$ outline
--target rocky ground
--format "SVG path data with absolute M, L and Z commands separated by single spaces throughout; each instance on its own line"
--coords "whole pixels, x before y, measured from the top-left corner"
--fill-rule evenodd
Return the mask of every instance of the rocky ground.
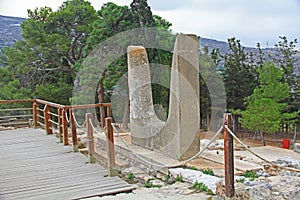
M 88 200 L 120 200 L 143 199 L 192 199 L 204 199 L 221 200 L 225 199 L 224 192 L 224 179 L 217 177 L 204 174 L 199 170 L 183 168 L 170 169 L 170 175 L 168 176 L 158 173 L 152 176 L 144 173 L 139 169 L 131 167 L 122 171 L 120 176 L 125 180 L 136 185 L 137 189 L 131 193 L 89 198 Z M 284 199 L 289 200 L 296 200 L 300 199 L 300 173 L 283 170 L 279 171 L 276 176 L 272 176 L 263 169 L 252 174 L 248 177 L 240 176 L 235 177 L 236 182 L 235 185 L 236 199 L 273 200 L 280 200 Z M 292 166 L 290 161 L 277 161 L 277 164 L 281 163 L 283 165 L 298 168 L 300 168 L 299 161 L 292 160 L 297 164 Z M 202 187 L 200 183 L 206 185 Z
M 205 199 L 221 200 L 225 199 L 224 177 L 219 175 L 224 173 L 224 165 L 201 158 L 198 158 L 186 164 L 186 168 L 177 168 L 169 170 L 169 175 L 164 175 L 160 173 L 150 175 L 137 168 L 132 167 L 124 169 L 119 174 L 122 178 L 130 183 L 135 184 L 138 188 L 131 193 L 89 198 L 89 200 L 119 200 L 142 199 Z M 300 153 L 299 159 L 286 156 L 271 161 L 276 165 L 265 165 L 264 169 L 259 170 L 248 174 L 238 172 L 235 178 L 235 194 L 236 199 L 273 200 L 279 200 L 283 199 L 296 200 L 300 199 Z M 261 146 L 260 141 L 247 140 L 247 145 L 257 147 Z M 296 172 L 281 169 L 278 166 L 286 167 L 296 169 Z M 269 142 L 274 147 L 280 147 L 280 141 L 273 142 Z M 214 175 L 201 172 L 207 168 L 214 172 Z M 214 149 L 221 150 L 223 145 L 223 143 L 212 147 Z

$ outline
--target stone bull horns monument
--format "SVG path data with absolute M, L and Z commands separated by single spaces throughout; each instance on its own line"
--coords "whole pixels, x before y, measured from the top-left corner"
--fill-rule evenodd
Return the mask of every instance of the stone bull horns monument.
M 150 70 L 146 51 L 144 47 L 140 46 L 128 46 L 128 80 L 130 104 L 130 113 L 131 139 L 132 143 L 150 149 L 160 151 L 180 160 L 184 160 L 189 158 L 199 152 L 200 144 L 200 136 L 199 138 L 200 127 L 199 76 L 199 52 L 198 54 L 199 42 L 197 36 L 193 35 L 189 35 L 179 34 L 176 39 L 174 48 L 171 72 L 169 114 L 166 122 L 160 120 L 157 116 L 154 109 L 152 98 Z

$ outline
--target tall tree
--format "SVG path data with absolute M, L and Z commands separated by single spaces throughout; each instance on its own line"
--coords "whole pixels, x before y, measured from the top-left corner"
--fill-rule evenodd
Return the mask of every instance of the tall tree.
M 35 94 L 37 84 L 40 88 L 45 84 L 53 84 L 59 87 L 58 82 L 66 82 L 69 86 L 64 88 L 69 90 L 73 83 L 73 79 L 76 72 L 76 66 L 85 56 L 83 50 L 86 44 L 86 41 L 92 30 L 92 24 L 97 18 L 96 12 L 89 2 L 82 0 L 73 0 L 64 2 L 60 8 L 55 12 L 51 9 L 47 7 L 37 8 L 33 10 L 28 10 L 28 19 L 24 21 L 21 25 L 24 40 L 18 41 L 13 48 L 7 48 L 4 52 L 6 65 L 17 74 L 20 79 L 21 84 L 30 88 Z
M 255 76 L 255 70 L 249 63 L 248 56 L 241 44 L 240 41 L 233 37 L 228 39 L 229 48 L 230 52 L 222 56 L 224 59 L 225 70 L 223 72 L 223 78 L 226 91 L 227 107 L 228 110 L 245 110 L 244 99 L 252 94 L 253 90 L 257 83 Z M 238 116 L 234 114 L 234 130 L 237 130 L 238 120 Z
M 296 65 L 298 58 L 296 56 L 298 52 L 297 48 L 296 50 L 297 39 L 292 40 L 294 41 L 289 41 L 286 36 L 279 36 L 280 41 L 275 45 L 276 53 L 273 57 L 273 60 L 276 64 L 278 66 L 283 70 L 284 74 L 283 79 L 280 81 L 284 82 L 288 83 L 288 84 L 290 88 L 290 97 L 284 101 L 289 105 L 285 108 L 287 113 L 292 113 L 300 110 L 300 103 L 299 105 L 300 100 L 299 95 L 300 97 L 299 90 L 299 75 L 296 74 Z M 283 124 L 285 124 L 285 128 L 287 133 L 288 133 L 291 124 L 295 124 L 300 122 L 295 119 L 291 121 L 289 118 L 283 120 Z
M 293 116 L 284 112 L 284 110 L 289 104 L 281 102 L 289 97 L 289 84 L 280 82 L 284 75 L 284 71 L 276 67 L 273 63 L 269 63 L 262 66 L 262 69 L 258 69 L 259 75 L 259 84 L 254 90 L 253 94 L 246 99 L 246 110 L 242 112 L 242 117 L 241 122 L 244 127 L 252 131 L 256 131 L 262 136 L 263 145 L 266 145 L 264 138 L 264 133 L 272 133 L 278 130 L 281 122 L 283 118 L 289 117 L 293 117 L 297 114 L 293 112 Z
M 93 25 L 93 30 L 88 40 L 86 51 L 97 48 L 99 61 L 97 65 L 101 65 L 102 70 L 100 73 L 100 79 L 98 85 L 98 98 L 99 102 L 104 102 L 110 97 L 104 94 L 108 94 L 110 93 L 105 91 L 113 90 L 112 89 L 127 70 L 127 57 L 126 53 L 118 58 L 115 57 L 111 59 L 111 62 L 107 62 L 107 55 L 108 49 L 112 51 L 126 52 L 127 47 L 128 45 L 137 44 L 142 44 L 141 40 L 145 41 L 149 39 L 147 32 L 146 27 L 155 26 L 161 28 L 167 29 L 172 25 L 161 17 L 152 15 L 151 8 L 148 6 L 147 1 L 134 1 L 130 7 L 124 6 L 119 6 L 113 3 L 104 4 L 98 12 L 99 20 L 95 21 Z M 154 49 L 147 49 L 150 62 L 164 63 L 169 63 L 170 53 Z M 115 37 L 117 41 L 113 42 L 117 45 L 106 44 L 105 41 L 110 38 L 119 33 L 123 33 L 128 30 L 134 30 L 138 36 L 139 32 L 141 37 L 126 37 L 126 34 L 122 35 L 122 39 Z M 126 111 L 129 104 L 128 98 L 124 97 L 124 110 Z M 105 110 L 101 107 L 100 113 L 102 118 L 104 118 Z M 167 44 L 170 41 L 166 35 L 163 35 L 167 39 L 163 41 Z M 99 47 L 99 44 L 106 46 L 105 48 Z M 157 97 L 161 97 L 161 92 Z M 124 116 L 129 114 L 125 112 Z M 122 92 L 122 94 L 126 94 L 126 92 Z M 161 35 L 157 34 L 161 37 L 163 36 Z M 142 33 L 138 31 L 143 31 Z M 124 125 L 128 123 L 125 122 Z

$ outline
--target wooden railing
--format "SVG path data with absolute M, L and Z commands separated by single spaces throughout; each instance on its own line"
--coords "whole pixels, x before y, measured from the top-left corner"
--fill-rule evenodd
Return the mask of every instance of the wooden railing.
M 6 126 L 19 127 L 30 126 L 32 119 L 32 114 L 33 110 L 32 108 L 32 104 L 35 100 L 4 100 L 0 101 L 0 126 L 8 127 Z M 2 106 L 2 104 L 7 104 L 7 106 Z
M 65 145 L 69 145 L 69 130 L 72 137 L 72 141 L 73 151 L 76 152 L 78 151 L 78 147 L 77 130 L 78 125 L 74 113 L 74 109 L 84 109 L 102 107 L 106 107 L 108 120 L 102 119 L 101 120 L 105 127 L 109 130 L 107 134 L 107 146 L 108 144 L 107 152 L 109 156 L 109 176 L 112 167 L 114 167 L 115 160 L 114 162 L 113 136 L 113 132 L 110 127 L 112 122 L 111 117 L 111 104 L 109 103 L 88 104 L 82 105 L 63 105 L 39 99 L 32 99 L 28 100 L 0 100 L 0 105 L 5 104 L 18 104 L 27 103 L 31 104 L 31 108 L 18 108 L 0 109 L 0 119 L 11 118 L 32 117 L 32 122 L 31 126 L 35 128 L 41 128 L 45 129 L 46 134 L 57 134 L 61 142 Z M 91 128 L 91 123 L 90 121 L 92 117 L 90 113 L 86 117 L 85 121 L 87 134 L 90 139 L 88 145 L 90 153 L 88 154 L 93 155 L 94 153 L 94 147 L 93 141 L 91 137 L 93 138 L 93 131 Z M 21 110 L 29 110 L 33 112 L 31 114 L 21 115 L 8 116 L 3 114 L 3 112 L 8 111 L 19 111 Z

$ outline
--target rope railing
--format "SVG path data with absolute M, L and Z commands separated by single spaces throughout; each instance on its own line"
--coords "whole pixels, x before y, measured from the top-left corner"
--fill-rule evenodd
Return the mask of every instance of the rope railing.
M 296 172 L 300 172 L 300 169 L 290 168 L 292 167 L 286 167 L 273 163 L 273 162 L 266 159 L 259 155 L 253 151 L 244 143 L 231 131 L 227 125 L 225 125 L 225 127 L 235 140 L 239 142 L 245 149 L 258 158 L 264 161 L 265 162 L 277 167 L 281 169 L 284 169 L 290 171 Z
M 79 126 L 79 124 L 73 111 L 72 114 L 74 119 L 74 123 L 75 122 L 77 127 L 80 128 L 84 128 L 86 125 L 86 119 L 81 126 L 80 124 Z
M 71 123 L 70 122 L 66 111 L 65 114 L 65 118 L 67 122 L 67 123 Z

